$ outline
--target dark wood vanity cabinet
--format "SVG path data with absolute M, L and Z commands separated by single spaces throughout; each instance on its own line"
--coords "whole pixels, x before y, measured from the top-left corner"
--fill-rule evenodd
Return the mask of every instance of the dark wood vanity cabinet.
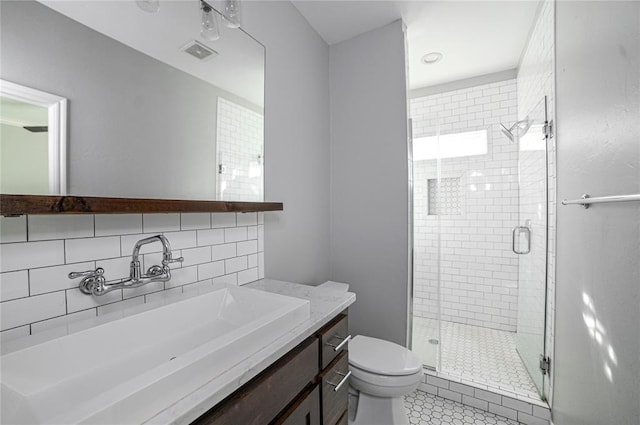
M 339 315 L 315 334 L 311 336 L 274 363 L 257 376 L 192 423 L 202 425 L 216 424 L 235 425 L 347 425 L 348 383 L 348 325 L 346 313 Z

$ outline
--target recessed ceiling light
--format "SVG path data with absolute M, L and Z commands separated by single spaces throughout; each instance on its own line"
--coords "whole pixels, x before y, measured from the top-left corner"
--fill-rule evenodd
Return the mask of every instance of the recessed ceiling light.
M 433 52 L 426 54 L 421 58 L 421 62 L 425 64 L 434 64 L 438 62 L 443 58 L 443 54 L 439 52 Z

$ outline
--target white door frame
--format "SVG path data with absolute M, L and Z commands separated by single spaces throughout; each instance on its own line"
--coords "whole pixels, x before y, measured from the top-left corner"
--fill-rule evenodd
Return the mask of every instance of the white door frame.
M 16 100 L 47 108 L 48 112 L 48 161 L 49 183 L 49 195 L 67 195 L 67 136 L 67 99 L 59 96 L 13 83 L 0 79 L 0 95 Z

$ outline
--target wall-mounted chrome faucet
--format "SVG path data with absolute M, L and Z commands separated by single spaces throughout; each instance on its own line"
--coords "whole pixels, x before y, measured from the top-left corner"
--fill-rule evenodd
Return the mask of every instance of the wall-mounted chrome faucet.
M 161 235 L 157 235 L 139 240 L 135 245 L 133 251 L 129 277 L 112 281 L 106 281 L 103 268 L 99 267 L 94 270 L 69 273 L 68 277 L 72 279 L 83 277 L 79 285 L 79 289 L 85 294 L 90 295 L 100 296 L 117 289 L 139 287 L 152 282 L 165 282 L 171 280 L 171 273 L 169 264 L 183 261 L 183 257 L 173 259 L 169 242 L 165 236 Z M 163 254 L 162 265 L 152 265 L 143 275 L 139 258 L 139 254 L 141 247 L 154 242 L 160 242 L 163 247 Z

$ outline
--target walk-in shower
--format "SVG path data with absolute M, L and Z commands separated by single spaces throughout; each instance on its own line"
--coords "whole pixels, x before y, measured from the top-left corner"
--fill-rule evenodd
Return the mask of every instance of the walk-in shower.
M 547 149 L 548 133 L 547 98 L 543 97 L 519 114 L 516 80 L 512 79 L 472 88 L 411 99 L 413 128 L 414 248 L 412 348 L 421 356 L 425 367 L 439 371 L 458 380 L 467 379 L 495 389 L 531 396 L 544 395 L 543 372 L 540 368 L 540 356 L 544 357 L 546 304 L 547 228 Z M 509 101 L 482 108 L 486 118 L 474 121 L 447 113 L 461 108 L 446 104 L 454 99 L 471 99 L 482 102 L 482 97 L 494 92 L 503 93 Z M 440 104 L 444 105 L 442 111 L 425 112 Z M 508 129 L 504 122 L 515 122 Z

